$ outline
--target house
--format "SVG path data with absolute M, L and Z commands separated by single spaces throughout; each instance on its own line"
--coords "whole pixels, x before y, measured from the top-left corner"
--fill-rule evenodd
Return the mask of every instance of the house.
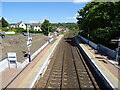
M 31 29 L 31 25 L 30 24 L 26 24 L 21 21 L 21 22 L 16 23 L 18 24 L 11 24 L 10 27 L 13 28 L 21 28 L 29 30 Z
M 41 28 L 41 23 L 32 23 L 32 30 L 38 31 L 42 31 Z
M 17 22 L 19 23 L 15 24 L 15 28 L 21 28 L 26 29 L 26 25 L 21 21 L 22 22 Z
M 15 24 L 11 24 L 10 26 L 11 28 L 15 28 Z

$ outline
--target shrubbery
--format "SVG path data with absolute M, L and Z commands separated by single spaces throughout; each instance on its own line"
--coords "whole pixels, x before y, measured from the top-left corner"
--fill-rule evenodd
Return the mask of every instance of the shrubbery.
M 15 28 L 15 32 L 17 33 L 21 33 L 25 31 L 23 28 Z
M 17 33 L 27 32 L 27 30 L 25 30 L 22 28 L 16 28 L 15 31 Z M 42 33 L 42 31 L 39 31 L 29 30 L 30 33 Z
M 8 29 L 6 28 L 2 28 L 2 31 L 8 31 Z
M 29 30 L 30 33 L 42 33 L 42 31 L 39 31 Z M 26 32 L 27 32 L 27 31 L 26 30 Z

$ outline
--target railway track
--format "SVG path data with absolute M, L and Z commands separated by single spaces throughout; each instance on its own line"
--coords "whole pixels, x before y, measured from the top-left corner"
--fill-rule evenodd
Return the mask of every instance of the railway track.
M 61 41 L 61 42 L 58 47 L 54 55 L 51 59 L 51 61 L 45 74 L 38 82 L 35 86 L 35 88 L 57 88 L 61 90 L 64 88 L 73 88 L 80 89 L 87 88 L 98 89 L 99 87 L 92 74 L 86 64 L 82 56 L 79 51 L 73 38 L 72 37 L 72 33 L 70 33 L 65 36 L 64 37 Z

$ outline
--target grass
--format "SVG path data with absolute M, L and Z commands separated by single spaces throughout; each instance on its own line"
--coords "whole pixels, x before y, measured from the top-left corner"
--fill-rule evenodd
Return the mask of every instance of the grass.
M 77 31 L 74 31 L 74 35 L 77 35 L 79 32 L 79 30 L 75 30 Z
M 16 36 L 20 34 L 18 33 L 14 33 L 16 34 L 4 34 L 7 36 Z
M 8 30 L 8 32 L 15 32 L 15 30 Z
M 16 36 L 18 34 L 4 34 L 7 36 Z
M 68 33 L 69 32 L 65 32 L 63 31 L 59 33 L 62 34 L 64 35 Z

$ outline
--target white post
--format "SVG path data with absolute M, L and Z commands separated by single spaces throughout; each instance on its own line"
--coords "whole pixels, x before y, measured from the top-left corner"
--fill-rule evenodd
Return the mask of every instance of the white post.
M 30 63 L 31 61 L 30 50 L 30 46 L 28 46 L 28 57 Z M 29 40 L 29 29 L 27 29 L 28 36 L 28 40 Z M 28 42 L 29 42 L 30 41 L 28 41 Z

